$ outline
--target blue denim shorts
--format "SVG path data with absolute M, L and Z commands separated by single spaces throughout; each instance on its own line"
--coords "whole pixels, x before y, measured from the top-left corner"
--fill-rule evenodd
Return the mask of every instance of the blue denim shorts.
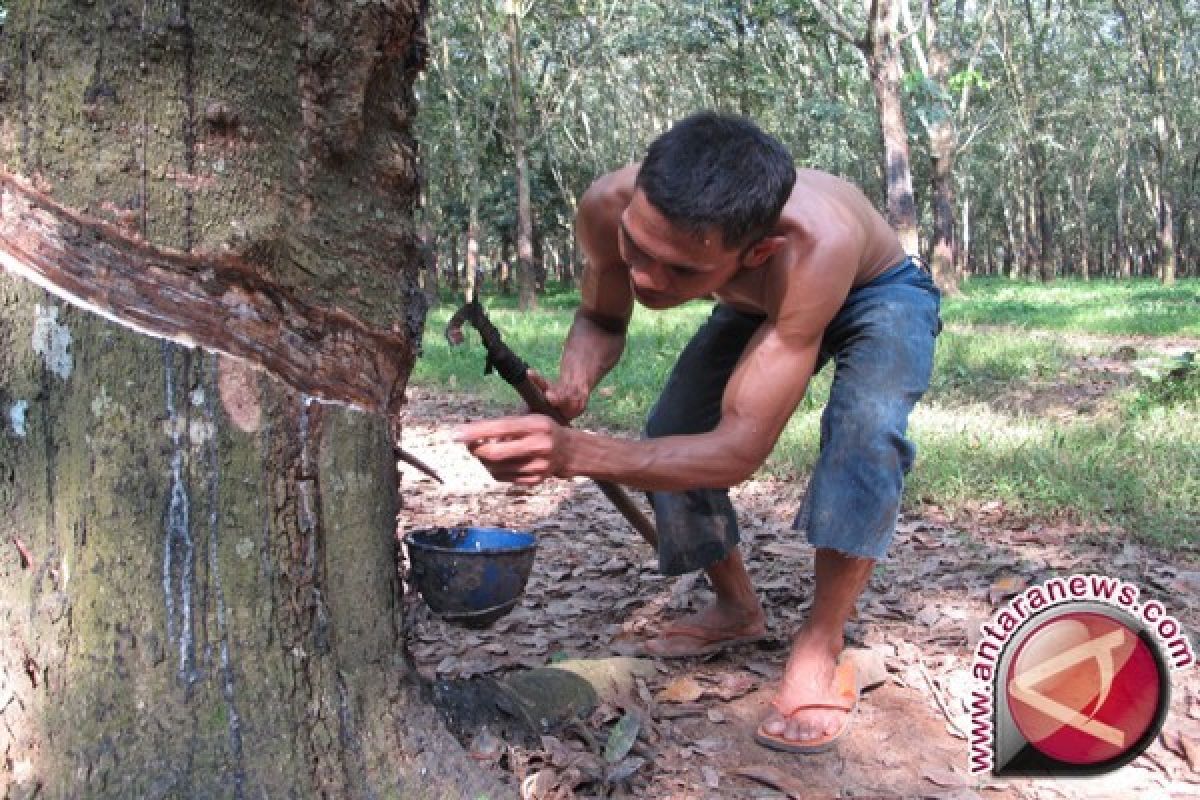
M 940 295 L 927 270 L 915 258 L 908 258 L 867 284 L 852 290 L 824 333 L 816 372 L 832 361 L 835 369 L 829 400 L 820 421 L 820 452 L 794 528 L 806 531 L 810 544 L 860 558 L 883 559 L 893 537 L 906 473 L 913 463 L 916 448 L 906 435 L 909 414 L 929 385 L 936 337 L 940 331 Z M 723 391 L 744 349 L 765 318 L 718 304 L 680 355 L 646 424 L 647 438 L 708 432 L 718 425 Z M 660 571 L 674 576 L 701 569 L 727 557 L 740 541 L 736 517 L 726 489 L 702 489 L 683 492 L 649 492 L 658 527 Z

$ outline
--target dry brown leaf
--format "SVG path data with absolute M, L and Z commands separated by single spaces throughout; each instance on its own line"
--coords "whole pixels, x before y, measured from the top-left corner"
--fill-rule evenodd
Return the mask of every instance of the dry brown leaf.
M 663 703 L 692 703 L 702 697 L 706 690 L 695 679 L 689 676 L 685 676 L 674 681 L 656 695 L 657 701 Z
M 719 736 L 709 736 L 692 741 L 692 746 L 699 751 L 710 755 L 723 752 L 729 748 L 729 742 L 726 738 Z
M 931 628 L 941 619 L 942 615 L 941 611 L 935 607 L 928 606 L 918 611 L 913 620 L 924 627 Z
M 505 742 L 484 727 L 480 731 L 471 742 L 470 757 L 475 760 L 488 763 L 498 760 L 505 750 Z
M 936 768 L 927 768 L 920 773 L 923 778 L 940 787 L 949 788 L 967 787 L 974 783 L 974 778 L 952 769 Z
M 914 532 L 911 538 L 915 548 L 920 549 L 929 550 L 938 549 L 944 546 L 943 542 L 929 534 L 924 532 Z
M 750 779 L 782 792 L 794 800 L 812 797 L 811 786 L 805 782 L 775 767 L 768 765 L 752 765 L 728 770 L 729 774 Z
M 1181 758 L 1186 759 L 1186 753 L 1183 748 L 1182 743 L 1182 733 L 1177 729 L 1163 729 L 1160 734 L 1160 739 L 1163 746 L 1170 752 Z
M 747 672 L 737 672 L 722 675 L 716 687 L 706 691 L 714 695 L 724 702 L 729 702 L 746 694 L 757 686 L 759 681 L 755 676 Z
M 715 724 L 720 724 L 725 722 L 727 718 L 724 713 L 717 709 L 709 709 L 706 715 L 709 721 Z
M 1028 584 L 1026 577 L 1010 573 L 1006 573 L 995 579 L 988 590 L 988 596 L 989 602 L 995 605 L 1006 600 L 1024 590 Z
M 1180 734 L 1180 741 L 1184 755 L 1189 767 L 1193 772 L 1200 773 L 1200 743 L 1197 739 L 1185 734 Z
M 717 769 L 711 766 L 704 765 L 701 770 L 706 786 L 714 790 L 719 788 L 720 782 L 720 775 Z
M 526 776 L 521 784 L 521 800 L 544 800 L 551 797 L 551 793 L 559 785 L 560 777 L 556 770 L 551 767 L 546 767 L 538 771 Z
M 698 703 L 682 703 L 660 706 L 656 713 L 657 718 L 665 720 L 669 720 L 692 716 L 698 716 L 705 713 L 705 709 L 703 705 Z
M 882 652 L 877 648 L 865 649 L 846 649 L 843 658 L 853 661 L 856 667 L 858 684 L 861 691 L 873 689 L 887 682 L 889 675 L 887 668 L 886 659 Z
M 643 766 L 647 763 L 645 758 L 635 756 L 631 756 L 610 767 L 605 777 L 608 783 L 620 783 L 628 780 Z

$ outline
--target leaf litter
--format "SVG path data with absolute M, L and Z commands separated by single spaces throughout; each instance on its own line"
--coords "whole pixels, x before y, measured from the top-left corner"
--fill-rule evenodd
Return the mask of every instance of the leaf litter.
M 659 661 L 657 670 L 617 703 L 603 702 L 567 729 L 546 732 L 539 748 L 501 740 L 485 727 L 464 742 L 481 767 L 505 772 L 529 798 L 642 797 L 763 797 L 765 784 L 784 796 L 870 795 L 944 797 L 986 796 L 992 798 L 1086 797 L 1103 787 L 1105 777 L 1087 782 L 977 779 L 966 772 L 971 654 L 982 624 L 1024 588 L 1070 572 L 1103 572 L 1136 583 L 1148 597 L 1157 597 L 1191 631 L 1200 623 L 1200 564 L 1067 522 L 1023 519 L 995 501 L 955 518 L 930 505 L 903 514 L 888 560 L 879 563 L 847 629 L 847 646 L 874 690 L 863 696 L 852 730 L 833 752 L 814 756 L 791 756 L 760 748 L 752 738 L 786 662 L 790 637 L 804 620 L 812 598 L 812 549 L 790 526 L 804 486 L 766 479 L 750 481 L 732 491 L 743 536 L 743 555 L 764 606 L 771 639 L 702 660 Z M 399 534 L 423 527 L 470 524 L 529 529 L 538 536 L 539 552 L 521 604 L 486 630 L 464 630 L 436 618 L 408 585 L 403 606 L 410 655 L 419 673 L 430 682 L 512 674 L 566 659 L 598 659 L 628 652 L 672 619 L 700 609 L 712 596 L 702 575 L 669 578 L 658 574 L 655 556 L 589 481 L 552 481 L 533 489 L 497 485 L 450 435 L 452 424 L 492 414 L 475 400 L 411 389 L 402 443 L 448 479 L 442 486 L 401 464 L 403 497 Z M 1146 791 L 1191 796 L 1200 790 L 1200 730 L 1168 726 L 1162 738 L 1120 774 L 1118 794 Z M 1200 681 L 1195 669 L 1175 674 L 1170 719 L 1200 726 Z

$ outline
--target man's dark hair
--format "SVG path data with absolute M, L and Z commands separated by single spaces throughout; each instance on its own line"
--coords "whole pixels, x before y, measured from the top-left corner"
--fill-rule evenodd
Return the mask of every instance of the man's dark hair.
M 706 111 L 687 116 L 651 143 L 634 184 L 644 192 L 649 202 L 672 223 L 695 235 L 718 228 L 726 248 L 743 248 L 768 234 L 776 223 L 796 179 L 793 158 L 778 140 L 767 134 L 749 120 L 739 116 Z

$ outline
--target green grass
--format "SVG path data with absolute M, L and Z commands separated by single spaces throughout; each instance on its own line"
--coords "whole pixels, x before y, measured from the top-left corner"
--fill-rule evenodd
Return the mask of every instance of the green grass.
M 1108 355 L 1117 345 L 1068 335 L 1072 332 L 1200 336 L 1200 281 L 1187 281 L 1170 290 L 1151 284 L 1058 283 L 1047 288 L 993 281 L 971 281 L 964 296 L 947 301 L 944 315 L 949 326 L 940 338 L 931 388 L 911 419 L 911 433 L 919 448 L 918 461 L 908 481 L 906 503 L 932 503 L 956 513 L 996 499 L 1018 513 L 1039 517 L 1067 517 L 1080 522 L 1119 528 L 1144 540 L 1162 544 L 1200 545 L 1200 366 L 1182 360 L 1141 374 L 1097 411 L 1057 417 L 1021 410 L 1012 400 L 1035 386 L 1045 393 L 1068 374 L 1082 355 Z M 623 361 L 599 387 L 581 424 L 637 433 L 678 352 L 712 307 L 699 302 L 665 313 L 635 312 Z M 448 302 L 430 314 L 424 354 L 414 374 L 414 383 L 471 393 L 484 399 L 498 412 L 520 406 L 515 394 L 498 376 L 483 377 L 483 351 L 472 331 L 469 346 L 449 348 L 441 334 L 453 304 Z M 515 351 L 545 374 L 553 375 L 578 296 L 564 291 L 544 299 L 538 313 L 517 313 L 510 299 L 486 299 L 491 317 Z M 814 382 L 763 470 L 779 476 L 805 476 L 816 459 L 820 415 L 833 375 L 828 367 Z M 1032 335 L 1042 329 L 1060 334 Z M 1004 325 L 1001 330 L 974 325 Z
M 944 317 L 947 323 L 1007 325 L 1025 328 L 1089 333 L 1200 337 L 1200 279 L 1186 279 L 1169 288 L 1150 280 L 1121 281 L 1103 280 L 1084 282 L 1075 279 L 1058 281 L 1049 285 L 1032 282 L 1015 282 L 1000 278 L 975 278 L 966 282 L 964 296 L 946 302 Z

